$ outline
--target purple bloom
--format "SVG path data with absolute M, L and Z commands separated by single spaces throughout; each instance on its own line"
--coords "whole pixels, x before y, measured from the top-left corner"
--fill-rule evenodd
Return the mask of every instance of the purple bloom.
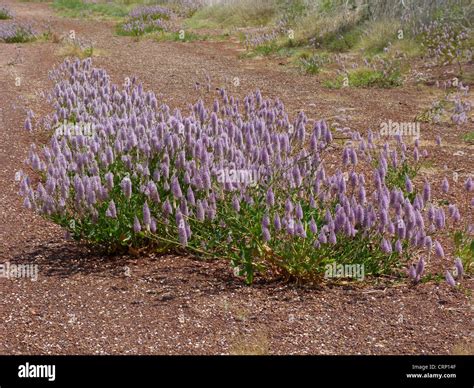
M 425 265 L 423 258 L 420 258 L 416 266 L 416 279 L 415 277 L 416 282 L 419 282 L 421 278 L 424 271 Z
M 171 189 L 172 193 L 175 198 L 179 199 L 182 197 L 182 193 L 181 188 L 178 181 L 177 177 L 173 177 L 172 180 Z
M 296 211 L 295 212 L 297 219 L 301 220 L 303 217 L 303 211 L 300 203 L 298 203 L 296 207 Z
M 137 233 L 141 231 L 141 226 L 139 221 L 137 217 L 135 215 L 134 220 L 133 229 L 135 233 Z
M 232 206 L 236 212 L 240 212 L 240 202 L 238 196 L 234 195 L 232 199 Z
M 150 227 L 151 221 L 151 217 L 150 210 L 148 206 L 148 202 L 147 204 L 146 200 L 143 206 L 143 222 L 145 227 L 148 228 Z
M 441 245 L 438 241 L 435 241 L 434 244 L 435 253 L 438 257 L 443 258 L 445 257 L 444 251 Z
M 405 176 L 405 186 L 408 193 L 412 193 L 413 191 L 413 186 L 411 181 L 408 176 Z
M 395 244 L 395 251 L 398 253 L 402 253 L 403 251 L 403 249 L 402 244 L 400 240 L 397 240 Z
M 168 199 L 165 199 L 167 200 L 163 203 L 162 208 L 163 214 L 166 219 L 172 212 L 172 207 Z
M 273 222 L 274 227 L 278 232 L 281 228 L 281 222 L 280 218 L 278 214 L 275 214 Z
M 104 177 L 105 177 L 107 188 L 110 190 L 112 190 L 114 186 L 114 174 L 110 172 L 107 172 Z
M 429 202 L 431 198 L 431 188 L 429 182 L 426 181 L 424 185 L 423 192 L 423 198 L 425 202 Z
M 392 253 L 392 246 L 390 242 L 385 238 L 383 238 L 381 244 L 381 248 L 384 253 L 388 253 L 388 254 Z
M 152 217 L 151 219 L 150 226 L 150 231 L 153 233 L 155 233 L 157 229 L 157 226 L 155 218 Z
M 32 128 L 31 119 L 28 117 L 25 122 L 25 129 L 30 132 L 32 131 Z
M 441 189 L 443 193 L 448 193 L 449 191 L 449 183 L 446 177 L 445 177 L 442 182 Z
M 273 194 L 272 188 L 269 188 L 266 195 L 266 202 L 269 207 L 273 207 L 275 203 L 274 192 Z
M 182 246 L 186 246 L 188 242 L 188 234 L 186 228 L 186 224 L 184 220 L 185 219 L 180 218 L 178 222 L 178 237 L 179 241 Z
M 465 182 L 464 186 L 466 190 L 467 191 L 469 192 L 473 190 L 474 188 L 474 183 L 471 177 L 468 177 L 466 181 Z
M 115 204 L 113 200 L 111 200 L 108 207 L 106 212 L 106 216 L 112 218 L 116 218 L 117 216 L 116 208 Z
M 197 203 L 196 214 L 196 218 L 201 222 L 205 220 L 205 210 L 203 204 L 201 200 L 198 200 Z
M 464 273 L 463 265 L 461 260 L 460 258 L 456 258 L 454 263 L 456 270 L 456 275 L 457 279 L 461 279 Z
M 425 247 L 427 248 L 429 252 L 430 252 L 433 246 L 432 239 L 430 236 L 426 236 L 424 240 Z
M 264 241 L 266 242 L 270 241 L 271 237 L 268 227 L 264 226 L 262 226 L 262 233 Z
M 456 283 L 453 277 L 449 271 L 446 271 L 445 277 L 446 281 L 447 282 L 449 286 L 454 287 L 456 286 Z
M 129 177 L 124 177 L 121 183 L 121 187 L 124 195 L 127 199 L 130 199 L 132 194 L 132 183 Z

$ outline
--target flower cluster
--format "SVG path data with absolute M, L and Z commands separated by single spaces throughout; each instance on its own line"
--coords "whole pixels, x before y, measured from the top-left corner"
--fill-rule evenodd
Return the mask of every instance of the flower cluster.
M 463 60 L 472 61 L 472 48 L 468 48 L 468 41 L 469 35 L 467 30 L 461 26 L 457 26 L 455 23 L 451 23 L 435 20 L 428 24 L 424 24 L 415 30 L 415 36 L 421 36 L 423 40 L 422 44 L 427 48 L 428 56 L 434 59 L 437 64 L 444 65 L 455 63 L 459 63 Z
M 25 24 L 14 23 L 10 24 L 0 24 L 0 41 L 7 43 L 20 43 L 27 42 L 35 38 L 36 34 L 31 25 Z
M 456 125 L 463 125 L 468 123 L 472 118 L 471 114 L 472 106 L 469 100 L 469 87 L 456 79 L 454 82 L 451 80 L 441 82 L 436 81 L 436 86 L 445 90 L 445 94 L 444 98 L 433 101 L 430 107 L 420 114 L 417 118 L 420 121 L 432 122 L 436 124 L 440 124 L 449 120 Z
M 120 27 L 121 32 L 128 35 L 138 36 L 155 31 L 168 31 L 171 27 L 169 20 L 175 15 L 168 9 L 157 5 L 153 6 L 140 6 L 133 9 L 129 14 L 129 19 L 123 24 Z
M 139 6 L 134 8 L 129 14 L 129 18 L 134 19 L 150 20 L 151 19 L 170 19 L 173 14 L 169 9 L 158 5 L 154 5 L 150 6 Z
M 324 160 L 338 152 L 331 130 L 324 120 L 318 120 L 308 128 L 309 120 L 302 112 L 291 122 L 281 100 L 265 100 L 258 90 L 241 100 L 228 95 L 222 88 L 210 109 L 201 100 L 191 106 L 188 115 L 159 104 L 153 92 L 146 92 L 134 78 L 121 87 L 112 84 L 106 71 L 92 67 L 91 59 L 72 62 L 66 61 L 51 74 L 56 83 L 50 98 L 56 113 L 46 120 L 51 129 L 64 122 L 88 124 L 96 128 L 93 136 L 64 134 L 59 140 L 54 131 L 49 144 L 40 149 L 34 145 L 30 149 L 28 163 L 42 178 L 35 188 L 26 174 L 21 180 L 20 193 L 24 198 L 24 205 L 67 228 L 73 237 L 114 247 L 155 243 L 170 249 L 184 249 L 201 254 L 230 259 L 234 267 L 251 282 L 255 273 L 279 273 L 288 277 L 318 278 L 324 265 L 335 261 L 346 263 L 364 261 L 367 274 L 391 271 L 401 257 L 418 249 L 444 256 L 443 247 L 429 235 L 446 227 L 448 220 L 443 207 L 431 201 L 431 186 L 426 181 L 420 193 L 407 176 L 402 187 L 387 187 L 386 176 L 406 160 L 419 158 L 418 142 L 411 150 L 398 136 L 395 148 L 386 143 L 380 149 L 377 145 L 377 135 L 369 132 L 367 139 L 357 132 L 351 134 L 352 141 L 340 150 L 339 170 L 326 165 Z
M 287 21 L 284 19 L 280 19 L 277 23 L 275 27 L 270 31 L 266 30 L 252 33 L 245 33 L 245 45 L 247 49 L 253 48 L 254 49 L 266 45 L 270 44 L 274 44 L 279 37 L 283 34 L 287 33 Z
M 0 20 L 5 19 L 9 19 L 13 18 L 13 14 L 10 9 L 5 6 L 0 6 Z

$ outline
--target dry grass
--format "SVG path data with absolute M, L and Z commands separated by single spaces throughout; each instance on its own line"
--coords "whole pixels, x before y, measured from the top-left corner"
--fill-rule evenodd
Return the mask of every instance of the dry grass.
M 230 355 L 265 355 L 269 354 L 269 341 L 267 332 L 263 330 L 258 330 L 253 333 L 240 336 L 234 341 L 229 351 Z
M 474 342 L 470 341 L 466 342 L 461 342 L 456 344 L 453 348 L 451 354 L 454 355 L 474 355 Z

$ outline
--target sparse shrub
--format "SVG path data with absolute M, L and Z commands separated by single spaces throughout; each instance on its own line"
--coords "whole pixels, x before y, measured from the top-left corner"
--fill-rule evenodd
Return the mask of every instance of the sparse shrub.
M 7 43 L 23 43 L 31 41 L 35 39 L 36 33 L 30 25 L 26 24 L 21 24 L 15 23 L 13 24 L 8 24 L 6 25 L 0 24 L 0 41 Z
M 67 62 L 51 74 L 56 83 L 50 98 L 56 113 L 45 121 L 53 132 L 50 143 L 41 149 L 32 145 L 27 163 L 39 175 L 39 183 L 33 187 L 33 180 L 23 173 L 19 192 L 24 198 L 24 205 L 67 229 L 72 236 L 116 250 L 125 247 L 155 246 L 160 249 L 192 252 L 199 255 L 228 259 L 237 273 L 251 283 L 255 274 L 318 282 L 322 278 L 325 265 L 333 263 L 363 263 L 367 275 L 393 272 L 411 253 L 432 249 L 430 234 L 445 227 L 442 207 L 432 208 L 429 184 L 412 200 L 398 187 L 388 188 L 386 182 L 392 150 L 388 142 L 380 149 L 372 132 L 365 138 L 358 132 L 351 132 L 352 142 L 341 150 L 338 166 L 330 172 L 323 160 L 337 150 L 330 129 L 323 120 L 317 120 L 312 129 L 306 128 L 308 120 L 302 112 L 291 122 L 281 100 L 267 100 L 257 91 L 245 97 L 241 103 L 221 89 L 219 98 L 207 109 L 201 100 L 193 105 L 187 115 L 159 104 L 154 93 L 148 92 L 133 78 L 122 87 L 112 84 L 106 71 L 92 67 L 91 60 Z M 94 131 L 87 136 L 54 131 L 61 123 L 93 126 Z M 371 173 L 373 184 L 366 184 L 365 172 Z M 31 131 L 31 116 L 24 126 Z M 399 146 L 404 152 L 403 140 L 398 138 Z M 378 159 L 377 168 L 371 166 L 374 158 Z
M 117 26 L 117 33 L 121 35 L 128 35 L 138 37 L 142 35 L 157 31 L 167 31 L 171 29 L 169 20 L 175 15 L 168 9 L 160 6 L 140 6 L 135 8 L 129 13 L 127 21 Z
M 10 19 L 13 18 L 13 15 L 11 11 L 5 6 L 0 6 L 0 20 Z
M 390 88 L 399 86 L 403 83 L 400 68 L 392 67 L 387 70 L 381 70 L 362 67 L 347 71 L 346 75 L 342 74 L 334 81 L 326 81 L 325 85 L 330 88 L 339 88 L 344 87 L 346 82 L 348 87 L 371 87 Z
M 308 57 L 304 56 L 300 57 L 299 62 L 300 66 L 306 74 L 318 74 L 324 66 L 330 62 L 328 55 L 324 54 L 316 54 L 316 53 Z

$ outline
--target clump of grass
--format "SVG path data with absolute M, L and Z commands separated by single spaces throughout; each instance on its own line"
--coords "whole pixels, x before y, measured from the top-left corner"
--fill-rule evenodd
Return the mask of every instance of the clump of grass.
M 331 80 L 324 81 L 324 86 L 337 89 L 346 86 L 360 88 L 369 87 L 390 88 L 399 86 L 403 83 L 400 69 L 395 69 L 389 72 L 381 70 L 377 70 L 365 67 L 358 68 L 348 71 L 346 75 L 341 75 L 333 81 Z
M 325 53 L 319 54 L 315 53 L 310 56 L 303 54 L 299 59 L 299 64 L 301 69 L 307 74 L 317 74 L 321 71 L 324 66 L 330 62 L 329 56 Z
M 474 144 L 474 131 L 473 131 L 469 133 L 468 133 L 463 136 L 463 140 L 468 143 L 473 144 Z
M 115 1 L 111 2 L 98 3 L 86 2 L 82 0 L 54 0 L 53 8 L 61 12 L 64 16 L 76 18 L 89 16 L 93 14 L 114 18 L 126 17 L 130 9 L 130 6 L 125 4 L 121 4 Z
M 362 33 L 360 28 L 356 25 L 343 25 L 340 29 L 326 34 L 319 38 L 315 37 L 309 40 L 314 46 L 323 48 L 331 52 L 337 52 L 339 53 L 346 52 L 354 48 L 358 42 Z
M 456 257 L 460 258 L 465 272 L 470 274 L 474 269 L 474 238 L 467 233 L 463 233 L 462 231 L 456 231 L 454 234 L 454 239 L 455 253 Z
M 94 46 L 93 42 L 84 40 L 77 38 L 71 39 L 66 40 L 64 45 L 61 49 L 60 54 L 66 57 L 72 57 L 82 59 L 88 58 L 94 56 Z
M 232 345 L 230 350 L 230 354 L 235 355 L 265 355 L 269 353 L 269 344 L 268 335 L 262 331 L 258 331 L 249 337 L 247 336 L 243 336 L 236 339 Z
M 192 17 L 185 22 L 188 27 L 197 29 L 202 28 L 235 27 L 241 27 L 262 26 L 267 25 L 276 17 L 277 9 L 273 0 L 242 0 L 229 3 L 213 5 L 203 8 L 194 13 Z
M 371 56 L 382 52 L 393 42 L 398 39 L 398 32 L 400 29 L 400 24 L 392 20 L 382 20 L 379 21 L 367 23 L 363 33 L 361 34 L 359 44 L 356 46 Z
M 8 8 L 4 6 L 0 6 L 0 20 L 2 20 L 11 19 L 13 16 L 11 12 Z
M 159 42 L 166 41 L 183 42 L 204 41 L 211 40 L 209 35 L 199 34 L 182 30 L 181 31 L 173 32 L 161 31 L 155 34 L 153 38 Z

